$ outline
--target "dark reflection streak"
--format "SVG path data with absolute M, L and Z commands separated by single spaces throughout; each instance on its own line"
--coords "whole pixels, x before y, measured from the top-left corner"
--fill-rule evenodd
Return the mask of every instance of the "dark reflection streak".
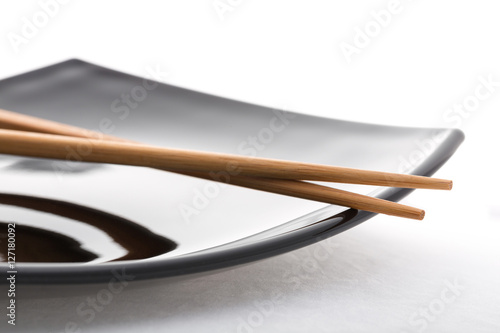
M 44 172 L 48 172 L 53 173 L 60 169 L 57 168 L 64 168 L 64 173 L 71 173 L 76 174 L 87 173 L 91 171 L 105 167 L 105 164 L 90 163 L 62 162 L 50 159 L 34 158 L 24 158 L 11 164 L 5 167 L 6 170 L 21 171 L 38 172 L 36 173 Z M 70 167 L 67 167 L 67 163 L 71 163 Z
M 102 211 L 79 205 L 62 201 L 21 195 L 7 194 L 0 193 L 0 204 L 4 204 L 31 209 L 64 217 L 91 225 L 106 233 L 118 244 L 128 251 L 127 254 L 111 261 L 142 259 L 153 257 L 172 251 L 177 247 L 177 244 L 171 240 L 156 234 L 145 228 L 129 220 Z
M 74 239 L 58 233 L 34 227 L 23 225 L 16 222 L 15 230 L 16 246 L 14 253 L 16 262 L 46 262 L 49 257 L 51 262 L 88 262 L 97 258 L 97 255 L 81 248 L 81 244 Z M 7 239 L 8 233 L 8 222 L 0 222 L 0 239 Z M 8 253 L 8 247 L 3 245 L 0 249 L 0 253 L 3 257 L 1 261 L 7 261 Z

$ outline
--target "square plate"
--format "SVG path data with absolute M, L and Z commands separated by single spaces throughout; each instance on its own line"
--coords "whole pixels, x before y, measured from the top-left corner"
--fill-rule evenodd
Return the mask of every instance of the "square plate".
M 257 191 L 146 168 L 73 162 L 86 151 L 83 146 L 81 151 L 68 151 L 68 161 L 24 158 L 0 155 L 0 221 L 16 223 L 18 283 L 87 283 L 109 281 L 116 269 L 124 269 L 138 280 L 208 272 L 250 262 L 293 250 L 332 236 L 353 227 L 376 214 Z M 457 129 L 402 128 L 352 122 L 316 117 L 259 106 L 210 95 L 129 75 L 78 60 L 71 60 L 0 81 L 0 108 L 79 126 L 138 141 L 163 146 L 283 159 L 430 176 L 451 156 L 463 140 L 463 133 Z M 385 188 L 339 184 L 327 185 L 395 201 L 410 193 L 409 189 Z

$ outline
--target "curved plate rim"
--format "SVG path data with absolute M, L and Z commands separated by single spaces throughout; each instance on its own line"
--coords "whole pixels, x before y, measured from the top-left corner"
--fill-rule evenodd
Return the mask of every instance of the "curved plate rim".
M 64 284 L 95 283 L 106 282 L 124 270 L 136 280 L 172 277 L 211 272 L 250 263 L 294 250 L 320 241 L 350 229 L 373 217 L 378 214 L 352 209 L 346 209 L 340 213 L 327 219 L 313 223 L 305 227 L 267 239 L 263 239 L 249 244 L 245 244 L 229 249 L 213 250 L 206 253 L 202 251 L 189 254 L 152 261 L 148 260 L 140 260 L 104 263 L 92 265 L 82 264 L 45 264 L 17 263 L 18 272 L 17 281 L 26 284 Z M 445 132 L 445 137 L 437 148 L 409 173 L 417 175 L 430 176 L 436 171 L 449 159 L 464 140 L 464 135 L 462 130 L 435 128 Z M 385 188 L 374 196 L 385 200 L 398 201 L 413 191 L 412 189 L 394 188 Z M 432 128 L 423 128 L 392 126 L 349 121 L 308 115 L 303 116 L 339 121 L 355 125 L 403 129 L 417 129 L 424 130 Z M 74 62 L 100 67 L 77 59 L 72 59 L 67 61 L 39 69 L 46 70 L 51 67 Z M 0 80 L 0 82 L 17 78 L 34 73 L 31 71 L 26 73 Z M 228 98 L 212 95 L 201 92 L 201 94 L 228 100 Z M 176 88 L 192 91 L 181 87 Z M 6 262 L 1 265 L 6 267 Z M 1 283 L 6 283 L 4 278 Z

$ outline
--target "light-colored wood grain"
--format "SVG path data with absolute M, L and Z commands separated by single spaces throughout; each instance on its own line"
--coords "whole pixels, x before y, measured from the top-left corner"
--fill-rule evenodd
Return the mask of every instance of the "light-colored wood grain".
M 262 178 L 238 176 L 231 179 L 230 184 L 289 196 L 338 205 L 367 211 L 408 218 L 422 220 L 425 214 L 424 210 L 393 202 L 385 200 L 328 187 L 297 180 L 293 180 Z M 195 176 L 202 178 L 210 179 L 209 177 L 193 174 Z
M 69 158 L 71 152 L 77 152 L 81 161 L 89 162 L 108 163 L 168 169 L 182 171 L 200 171 L 205 172 L 225 170 L 237 170 L 238 174 L 243 176 L 285 179 L 295 179 L 397 187 L 414 188 L 449 189 L 451 185 L 450 181 L 426 177 L 354 169 L 332 166 L 262 158 L 198 151 L 166 148 L 134 143 L 71 137 L 50 134 L 16 131 L 18 130 L 0 130 L 0 139 L 3 144 L 0 151 L 5 154 L 21 155 L 35 157 L 62 159 Z
M 40 136 L 34 140 L 39 140 L 37 147 L 47 144 L 46 148 L 32 154 L 47 155 L 35 157 L 61 158 L 61 151 L 56 147 L 64 144 L 68 148 L 76 149 L 80 146 L 93 147 L 93 154 L 81 157 L 86 161 L 160 167 L 166 167 L 173 170 L 198 171 L 224 170 L 229 167 L 237 166 L 243 176 L 266 177 L 284 179 L 295 179 L 384 186 L 412 188 L 441 189 L 450 190 L 453 182 L 447 180 L 420 176 L 373 171 L 341 167 L 243 156 L 166 148 L 146 146 L 138 147 L 132 147 L 130 141 L 73 126 L 66 125 L 55 122 L 19 114 L 0 109 L 0 125 L 5 128 L 89 139 L 84 142 L 70 139 L 67 140 Z M 31 147 L 24 147 L 23 152 L 28 153 Z M 118 143 L 111 143 L 106 141 L 118 141 Z
M 60 135 L 64 136 L 86 138 L 91 139 L 115 141 L 126 142 L 131 142 L 117 137 L 105 135 L 102 133 L 53 121 L 0 109 L 0 128 L 33 132 Z
M 260 173 L 256 176 L 248 177 L 246 173 L 241 172 L 241 161 L 238 156 L 229 155 L 194 152 L 197 157 L 193 160 L 192 151 L 176 150 L 150 146 L 129 142 L 123 139 L 110 136 L 104 136 L 99 133 L 55 122 L 19 114 L 4 110 L 0 110 L 0 127 L 16 130 L 58 134 L 48 135 L 33 133 L 23 133 L 10 130 L 0 130 L 0 153 L 37 157 L 66 159 L 70 156 L 75 157 L 74 152 L 81 151 L 80 158 L 84 161 L 149 166 L 164 170 L 217 181 L 206 170 L 202 171 L 197 167 L 196 159 L 208 156 L 212 158 L 209 170 L 226 170 L 218 167 L 222 166 L 231 170 L 231 177 L 226 177 L 223 181 L 234 185 L 312 200 L 380 213 L 416 219 L 421 219 L 425 216 L 423 210 L 388 201 L 352 193 L 293 179 L 262 178 Z M 163 155 L 180 152 L 180 159 L 164 159 Z M 188 170 L 184 167 L 186 154 L 191 157 Z M 276 160 L 258 159 L 268 163 Z M 314 165 L 306 164 L 306 167 L 325 167 Z M 179 169 L 171 166 L 172 160 Z M 77 137 L 77 138 L 62 137 L 62 135 Z M 277 161 L 279 162 L 292 163 L 287 161 Z

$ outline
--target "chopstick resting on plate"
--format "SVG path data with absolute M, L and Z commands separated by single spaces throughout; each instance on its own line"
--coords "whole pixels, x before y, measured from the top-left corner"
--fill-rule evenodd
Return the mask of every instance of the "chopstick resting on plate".
M 0 127 L 5 129 L 0 130 L 0 153 L 25 156 L 59 159 L 68 159 L 68 151 L 86 151 L 78 157 L 83 161 L 151 167 L 163 170 L 265 191 L 380 213 L 422 220 L 425 211 L 419 209 L 388 201 L 302 181 L 309 180 L 414 188 L 451 189 L 452 181 L 425 177 L 346 168 L 324 165 L 214 153 L 158 147 L 137 143 L 72 126 L 20 114 L 0 109 Z M 212 173 L 231 169 L 231 175 L 222 180 L 214 178 Z

